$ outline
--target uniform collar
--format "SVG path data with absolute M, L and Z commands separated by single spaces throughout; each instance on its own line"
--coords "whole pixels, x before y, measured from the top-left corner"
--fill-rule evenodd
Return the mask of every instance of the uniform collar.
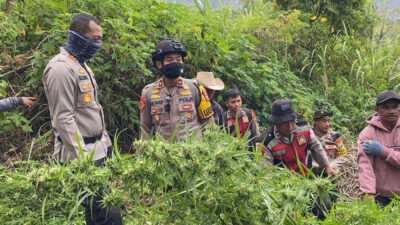
M 296 127 L 292 132 L 290 135 L 290 137 L 288 138 L 282 135 L 278 132 L 277 131 L 276 126 L 274 126 L 273 130 L 275 138 L 276 138 L 287 144 L 291 144 L 293 140 L 294 136 L 295 133 L 298 132 L 299 127 L 296 124 Z
M 327 135 L 329 132 L 324 132 L 320 131 L 317 129 L 316 128 L 314 125 L 313 128 L 314 134 L 320 138 L 323 136 Z
M 79 63 L 77 58 L 75 57 L 71 54 L 66 51 L 64 47 L 60 47 L 60 54 L 67 56 L 68 58 L 75 62 Z M 87 64 L 85 63 L 84 63 L 85 65 Z
M 160 79 L 156 81 L 157 85 L 156 83 L 156 88 L 159 89 L 163 88 L 164 86 L 165 88 L 165 84 L 162 76 Z M 182 87 L 184 86 L 184 82 L 182 77 L 180 77 L 179 76 L 178 81 L 176 85 L 178 87 Z

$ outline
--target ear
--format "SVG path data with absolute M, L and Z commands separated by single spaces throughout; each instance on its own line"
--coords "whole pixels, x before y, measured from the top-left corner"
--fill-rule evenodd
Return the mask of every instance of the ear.
M 375 110 L 378 114 L 378 106 L 377 107 L 376 105 Z
M 229 108 L 228 105 L 228 101 L 227 99 L 224 103 L 227 108 Z
M 156 64 L 157 68 L 161 70 L 162 69 L 162 65 L 161 61 L 158 61 L 157 59 Z

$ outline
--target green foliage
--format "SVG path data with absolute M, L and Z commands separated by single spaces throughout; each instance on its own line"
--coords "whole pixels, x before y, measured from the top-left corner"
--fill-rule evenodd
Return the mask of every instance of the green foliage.
M 312 215 L 310 209 L 316 198 L 334 193 L 336 185 L 329 179 L 319 177 L 308 179 L 285 168 L 270 168 L 266 171 L 260 166 L 264 162 L 252 153 L 244 150 L 247 144 L 245 139 L 235 138 L 216 127 L 210 126 L 205 129 L 203 139 L 188 136 L 185 142 L 170 143 L 158 137 L 147 141 L 135 141 L 134 146 L 137 151 L 136 155 L 120 155 L 116 147 L 116 154 L 106 162 L 105 167 L 95 167 L 88 158 L 61 165 L 53 162 L 41 163 L 34 161 L 18 163 L 13 170 L 7 170 L 0 166 L 0 224 L 84 224 L 81 204 L 86 197 L 102 193 L 104 197 L 103 205 L 121 209 L 125 224 L 319 224 Z M 374 203 L 357 201 L 336 204 L 323 224 L 372 224 L 376 223 L 395 224 L 399 221 L 397 215 L 391 212 L 398 210 L 397 201 L 392 202 L 394 206 L 379 210 Z M 113 192 L 105 192 L 109 184 Z

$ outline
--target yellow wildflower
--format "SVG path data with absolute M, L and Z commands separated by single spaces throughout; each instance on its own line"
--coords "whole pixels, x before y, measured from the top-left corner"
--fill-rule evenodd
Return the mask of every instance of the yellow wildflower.
M 317 19 L 317 16 L 312 16 L 310 19 L 313 21 Z
M 323 23 L 327 21 L 327 18 L 323 17 L 319 20 Z

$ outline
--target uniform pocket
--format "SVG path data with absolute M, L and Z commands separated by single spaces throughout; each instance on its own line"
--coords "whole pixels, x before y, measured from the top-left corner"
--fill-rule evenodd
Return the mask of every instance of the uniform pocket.
M 80 93 L 78 94 L 77 107 L 81 107 L 90 106 L 95 104 L 94 97 L 94 88 L 92 84 L 89 80 L 90 79 L 80 79 L 79 86 Z
M 180 103 L 179 105 L 179 109 L 178 109 L 180 113 L 181 118 L 185 118 L 187 120 L 193 120 L 195 115 L 194 114 L 195 106 L 193 102 L 188 102 L 190 103 Z

